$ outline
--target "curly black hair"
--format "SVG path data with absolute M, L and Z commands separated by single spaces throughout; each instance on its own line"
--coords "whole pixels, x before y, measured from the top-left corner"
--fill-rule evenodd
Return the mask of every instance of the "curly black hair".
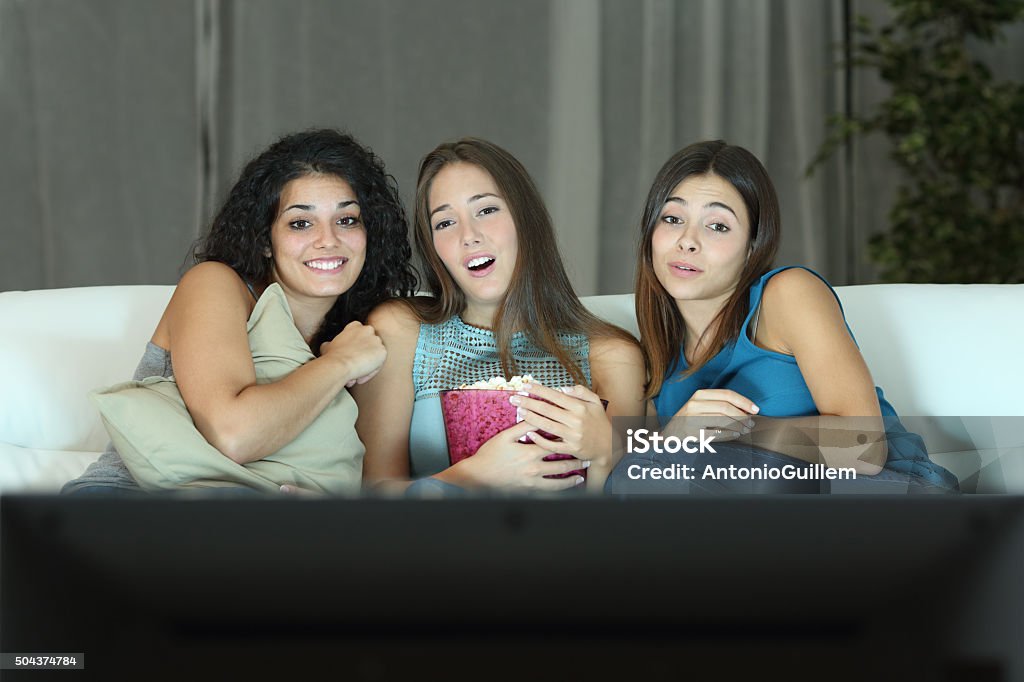
M 311 342 L 312 351 L 318 355 L 320 344 L 332 339 L 351 321 L 365 322 L 369 311 L 390 297 L 413 295 L 418 280 L 412 266 L 407 219 L 394 178 L 387 173 L 380 158 L 348 134 L 332 129 L 317 129 L 288 135 L 278 140 L 247 164 L 212 223 L 209 232 L 194 245 L 192 255 L 194 262 L 215 261 L 228 265 L 244 280 L 254 285 L 266 285 L 270 281 L 272 261 L 264 256 L 270 248 L 271 227 L 278 211 L 281 192 L 289 181 L 311 174 L 331 175 L 344 179 L 356 193 L 367 235 L 367 251 L 362 271 L 351 289 L 339 297 Z

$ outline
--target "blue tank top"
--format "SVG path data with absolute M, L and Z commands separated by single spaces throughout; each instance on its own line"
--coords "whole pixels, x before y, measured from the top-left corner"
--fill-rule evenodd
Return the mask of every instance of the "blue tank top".
M 675 366 L 666 377 L 660 393 L 653 401 L 660 419 L 665 422 L 681 408 L 698 389 L 729 389 L 751 399 L 759 408 L 759 417 L 794 417 L 819 415 L 811 394 L 793 356 L 760 348 L 750 339 L 749 328 L 759 307 L 766 284 L 775 275 L 794 266 L 786 266 L 767 272 L 750 290 L 749 311 L 737 339 L 729 343 L 705 365 L 689 376 L 680 377 L 688 366 L 682 349 Z M 956 477 L 929 459 L 923 440 L 903 427 L 894 408 L 885 398 L 881 387 L 875 387 L 886 429 L 888 445 L 886 469 L 920 477 L 936 485 L 955 489 L 959 486 Z M 807 268 L 802 268 L 820 278 L 836 296 L 834 290 L 819 274 Z M 842 305 L 836 295 L 841 311 Z

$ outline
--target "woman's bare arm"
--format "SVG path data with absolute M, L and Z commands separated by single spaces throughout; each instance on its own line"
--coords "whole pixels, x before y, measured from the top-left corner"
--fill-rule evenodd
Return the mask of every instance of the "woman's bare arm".
M 409 434 L 414 402 L 414 390 L 412 372 L 420 325 L 419 321 L 406 304 L 399 301 L 390 301 L 379 306 L 369 315 L 368 322 L 377 332 L 387 350 L 387 358 L 382 368 L 372 381 L 351 389 L 359 407 L 356 429 L 366 448 L 363 470 L 364 485 L 397 492 L 402 491 L 410 485 Z
M 811 273 L 801 269 L 791 269 L 778 274 L 769 281 L 764 294 L 756 342 L 759 346 L 793 356 L 807 385 L 820 417 L 777 420 L 759 420 L 753 435 L 756 444 L 810 461 L 833 460 L 834 465 L 856 466 L 864 473 L 875 473 L 884 464 L 887 452 L 884 426 L 873 380 L 864 360 L 848 331 L 838 302 L 825 283 Z M 817 443 L 818 449 L 804 446 L 808 438 Z
M 372 373 L 383 360 L 385 350 L 371 328 L 354 323 L 334 340 L 325 354 L 303 365 L 279 381 L 258 385 L 245 327 L 254 304 L 241 278 L 226 265 L 209 261 L 195 266 L 182 278 L 153 339 L 164 341 L 172 357 L 175 379 L 198 430 L 213 446 L 238 463 L 255 461 L 273 453 L 291 441 L 314 420 L 346 384 Z

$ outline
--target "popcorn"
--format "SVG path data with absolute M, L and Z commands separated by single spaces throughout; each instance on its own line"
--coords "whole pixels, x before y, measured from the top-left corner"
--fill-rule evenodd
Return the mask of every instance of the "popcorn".
M 454 464 L 474 454 L 488 440 L 501 431 L 511 427 L 523 420 L 518 408 L 509 402 L 509 392 L 515 392 L 525 396 L 529 394 L 523 389 L 526 384 L 540 384 L 530 375 L 516 376 L 506 380 L 500 376 L 470 384 L 461 385 L 458 389 L 440 391 L 440 395 L 450 463 Z M 585 468 L 559 474 L 546 475 L 545 478 L 564 478 L 572 476 L 588 476 Z M 543 459 L 549 461 L 553 460 L 576 459 L 572 455 L 563 453 L 547 454 Z M 555 436 L 538 428 L 538 435 L 553 440 L 559 439 Z M 524 443 L 533 442 L 525 435 L 519 439 Z
M 459 387 L 461 389 L 494 390 L 523 391 L 526 384 L 534 384 L 539 383 L 529 374 L 527 375 L 516 375 L 506 381 L 503 376 L 496 376 L 489 379 L 470 384 L 464 384 Z

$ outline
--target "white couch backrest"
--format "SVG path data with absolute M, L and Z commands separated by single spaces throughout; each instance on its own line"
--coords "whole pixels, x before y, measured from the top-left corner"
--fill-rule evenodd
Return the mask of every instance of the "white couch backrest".
M 1019 351 L 1024 332 L 1024 285 L 872 285 L 837 288 L 849 322 L 875 379 L 901 415 L 1024 415 L 1024 355 Z M 108 438 L 87 396 L 91 389 L 129 380 L 173 290 L 173 286 L 112 286 L 0 293 L 0 443 L 49 450 L 100 451 Z M 632 295 L 585 297 L 584 303 L 597 314 L 636 334 Z
M 109 439 L 87 394 L 90 390 L 130 379 L 175 287 L 139 285 L 3 292 L 0 299 L 0 442 L 45 450 L 103 451 Z
M 888 284 L 836 287 L 848 322 L 876 382 L 900 415 L 969 416 L 1015 416 L 1024 414 L 1024 285 L 960 285 Z M 632 295 L 586 297 L 584 301 L 593 312 L 637 335 Z
M 1024 414 L 1024 285 L 982 285 L 891 284 L 837 287 L 850 326 L 875 380 L 901 415 L 1016 416 Z

